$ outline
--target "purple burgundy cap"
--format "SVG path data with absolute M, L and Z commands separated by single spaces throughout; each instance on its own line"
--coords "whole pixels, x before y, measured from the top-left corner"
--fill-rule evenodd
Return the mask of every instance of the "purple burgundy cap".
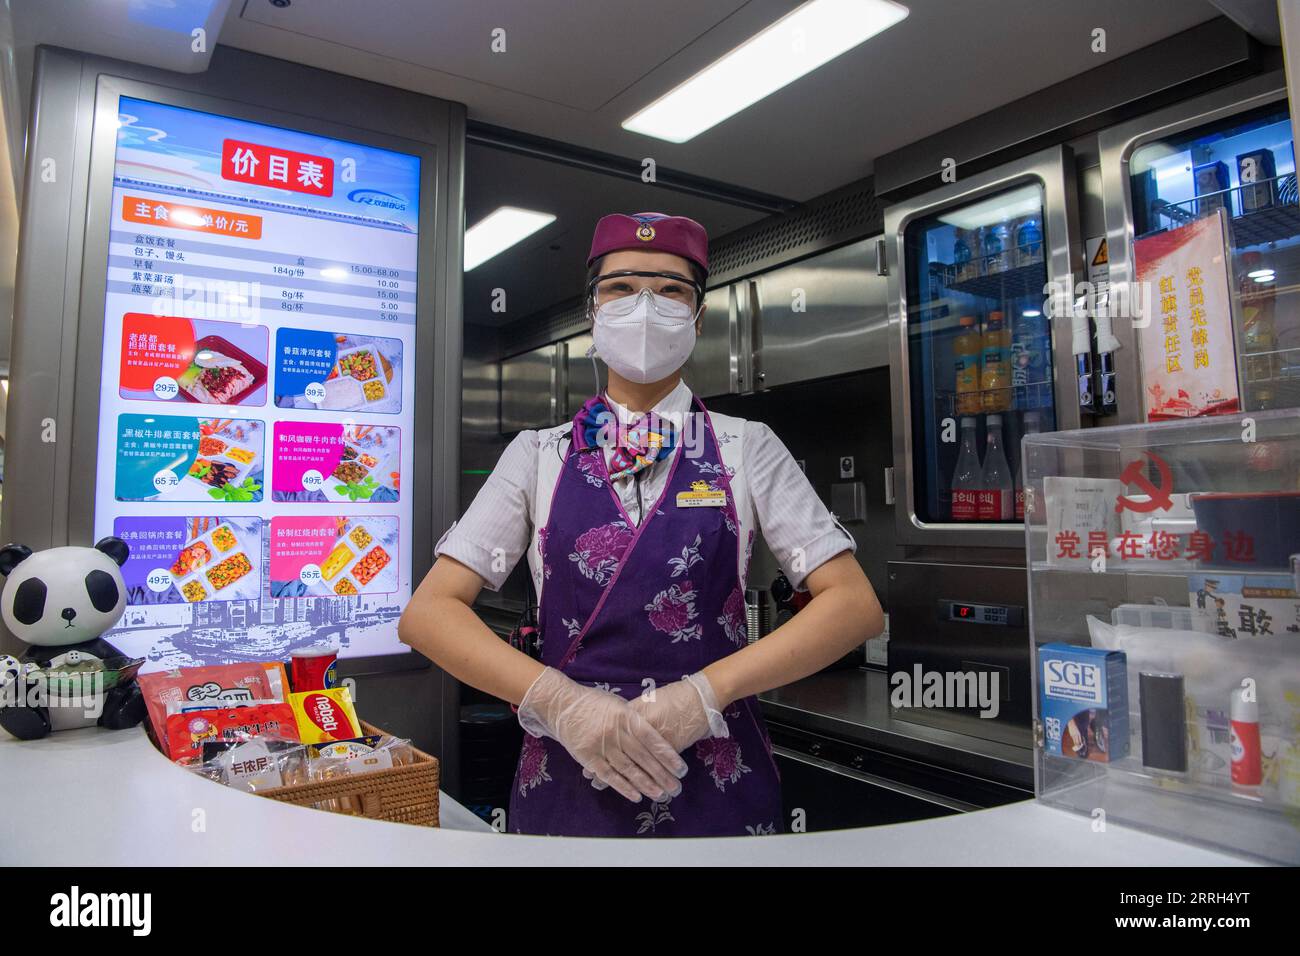
M 610 252 L 629 249 L 645 249 L 679 255 L 695 263 L 707 274 L 708 270 L 707 248 L 708 236 L 703 226 L 690 218 L 653 212 L 644 212 L 632 215 L 613 214 L 602 217 L 596 225 L 587 265 Z

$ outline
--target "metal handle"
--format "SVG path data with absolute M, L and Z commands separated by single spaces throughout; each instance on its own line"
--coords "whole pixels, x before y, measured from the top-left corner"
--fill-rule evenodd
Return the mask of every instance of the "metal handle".
M 748 360 L 741 366 L 750 368 L 752 377 L 752 388 L 757 388 L 761 386 L 766 376 L 762 368 L 762 308 L 758 282 L 750 279 L 747 283 L 748 290 L 746 316 L 747 321 L 742 324 L 742 339 L 747 332 L 748 341 L 747 346 Z
M 887 255 L 887 241 L 883 236 L 876 239 L 876 255 L 877 259 L 876 268 L 876 274 L 879 276 L 888 276 L 889 274 Z
M 555 425 L 560 423 L 563 410 L 566 404 L 565 400 L 567 389 L 565 384 L 568 349 L 568 342 L 557 343 L 552 353 L 550 411 L 550 425 Z

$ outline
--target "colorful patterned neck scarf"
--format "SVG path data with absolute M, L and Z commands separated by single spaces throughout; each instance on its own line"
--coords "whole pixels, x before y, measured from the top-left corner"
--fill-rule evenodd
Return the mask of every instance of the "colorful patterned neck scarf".
M 669 456 L 676 442 L 676 430 L 671 421 L 661 418 L 652 412 L 646 415 L 635 415 L 627 425 L 620 425 L 617 415 L 607 406 L 601 396 L 594 396 L 586 401 L 573 420 L 575 447 L 579 450 L 595 449 L 608 445 L 615 446 L 609 464 L 610 477 L 615 480 L 632 475 Z

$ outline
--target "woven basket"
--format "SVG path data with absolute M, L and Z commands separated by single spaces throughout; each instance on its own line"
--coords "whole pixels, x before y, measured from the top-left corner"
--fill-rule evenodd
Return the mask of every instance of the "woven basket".
M 439 763 L 437 759 L 411 746 L 415 761 L 403 766 L 335 779 L 288 786 L 260 792 L 261 796 L 296 805 L 385 821 L 435 827 L 439 825 Z M 363 732 L 368 735 L 386 734 L 383 730 L 362 721 Z

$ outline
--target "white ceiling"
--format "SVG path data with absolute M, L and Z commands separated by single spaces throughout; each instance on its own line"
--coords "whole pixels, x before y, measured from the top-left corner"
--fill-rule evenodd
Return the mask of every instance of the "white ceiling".
M 638 159 L 651 156 L 660 165 L 800 201 L 868 174 L 873 158 L 1212 18 L 1219 13 L 1207 0 L 905 0 L 911 15 L 899 24 L 686 144 L 674 145 L 621 130 L 623 120 L 797 5 L 796 0 L 486 0 L 451 2 L 427 0 L 294 0 L 284 9 L 268 0 L 236 0 L 219 37 L 222 43 L 467 103 L 471 119 Z M 1107 29 L 1107 52 L 1092 53 L 1092 30 Z M 506 52 L 492 53 L 492 30 L 505 29 Z

